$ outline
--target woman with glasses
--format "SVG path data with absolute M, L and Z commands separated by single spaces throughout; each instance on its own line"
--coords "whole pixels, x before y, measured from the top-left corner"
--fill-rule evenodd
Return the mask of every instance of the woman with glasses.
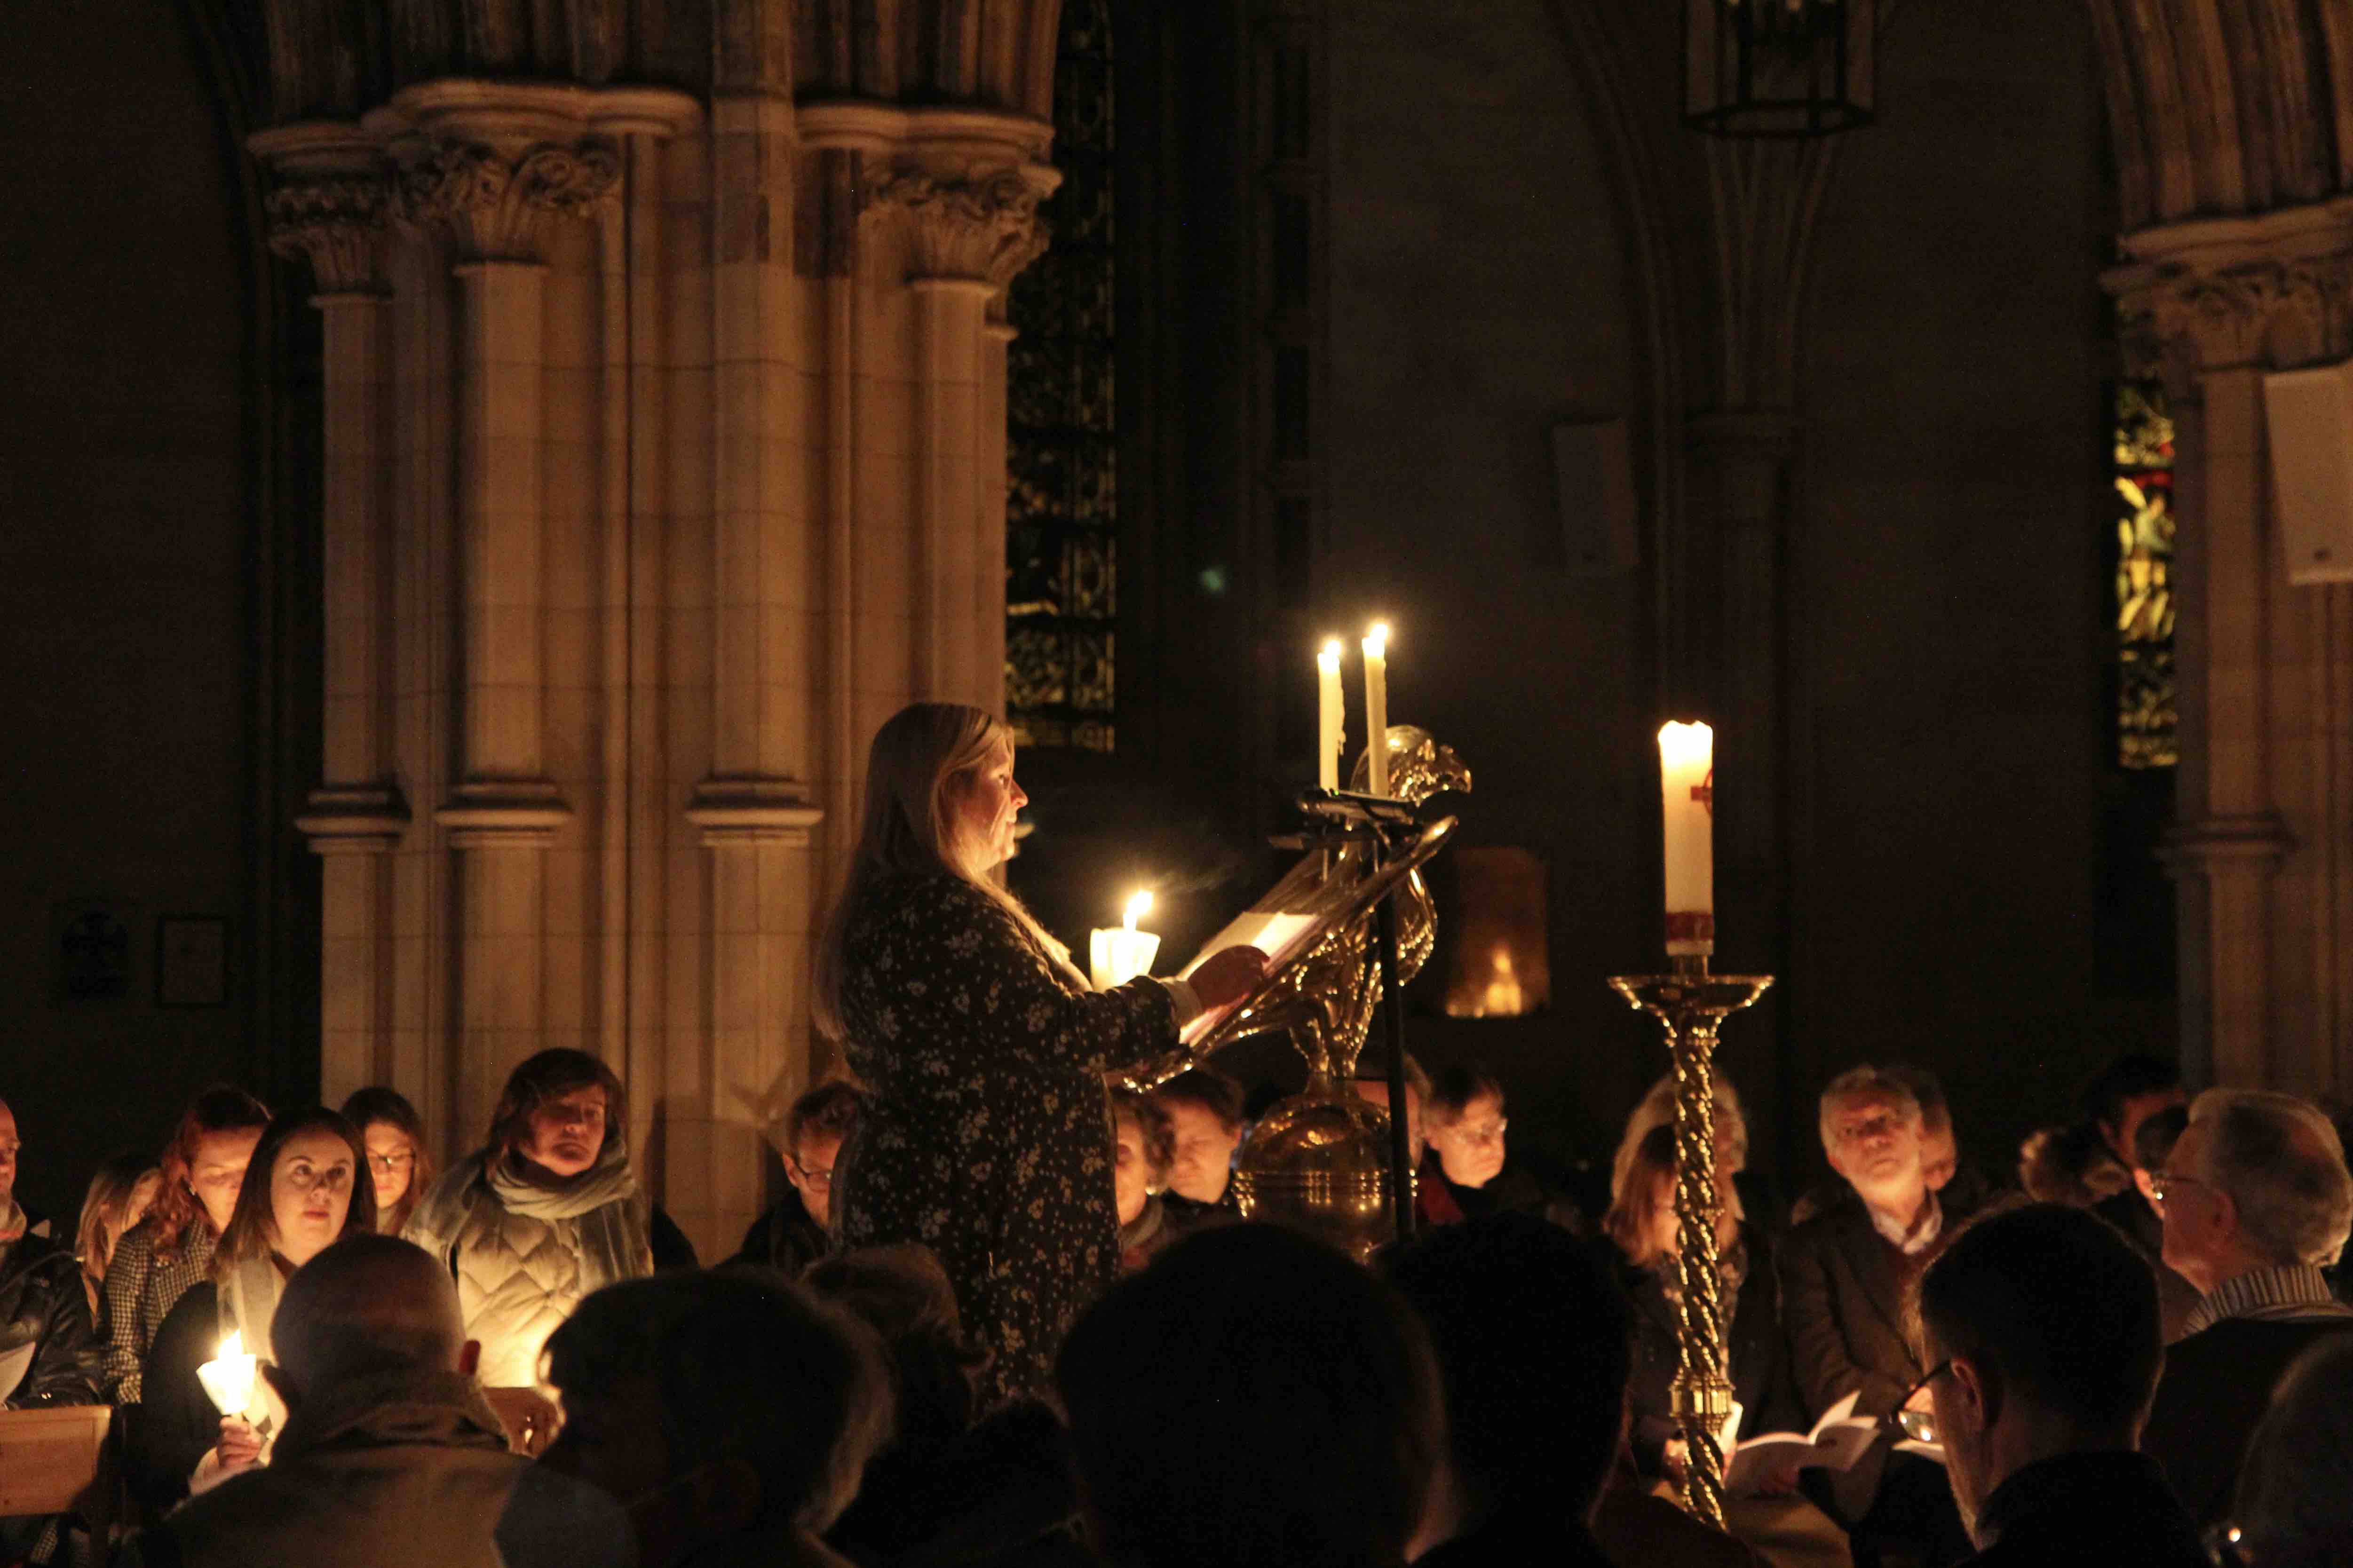
M 297 1268 L 343 1236 L 374 1229 L 374 1188 L 361 1174 L 364 1155 L 359 1134 L 343 1117 L 322 1107 L 281 1114 L 264 1130 L 246 1167 L 234 1210 L 212 1255 L 209 1278 L 185 1292 L 158 1331 L 148 1363 L 143 1403 L 134 1414 L 126 1411 L 125 1469 L 134 1497 L 157 1513 L 263 1460 L 273 1413 L 270 1395 L 259 1380 L 245 1409 L 223 1415 L 207 1392 L 198 1367 L 224 1353 L 226 1342 L 237 1335 L 244 1354 L 271 1360 L 270 1327 L 286 1281 Z
M 341 1115 L 361 1131 L 376 1205 L 376 1226 L 380 1234 L 398 1235 L 436 1173 L 420 1115 L 407 1099 L 389 1087 L 373 1086 L 357 1090 L 343 1104 Z

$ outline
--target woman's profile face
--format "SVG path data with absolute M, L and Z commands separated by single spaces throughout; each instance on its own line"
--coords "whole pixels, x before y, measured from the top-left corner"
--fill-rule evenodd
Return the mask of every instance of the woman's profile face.
M 951 786 L 962 845 L 976 873 L 993 868 L 1013 857 L 1018 814 L 1029 799 L 1013 777 L 1014 757 L 1009 743 Z
M 206 1133 L 199 1138 L 190 1162 L 187 1186 L 201 1205 L 215 1231 L 225 1228 L 234 1211 L 248 1163 L 262 1134 L 262 1129 L 256 1127 Z

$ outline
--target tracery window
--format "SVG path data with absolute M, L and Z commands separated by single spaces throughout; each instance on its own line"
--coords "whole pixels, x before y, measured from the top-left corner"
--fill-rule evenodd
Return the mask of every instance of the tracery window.
M 2160 383 L 2124 381 L 2116 388 L 2114 413 L 2114 526 L 2116 547 L 2113 601 L 2117 658 L 2116 708 L 2117 761 L 2132 769 L 2169 768 L 2177 763 L 2174 639 L 2175 611 L 2170 580 L 2176 522 L 2172 509 L 2174 431 Z
M 1008 317 L 1018 333 L 1009 347 L 1006 686 L 1008 715 L 1020 744 L 1110 752 L 1114 742 L 1117 493 L 1114 386 L 1113 87 L 1110 0 L 1066 0 L 1061 12 L 1054 91 L 1054 159 L 1064 183 L 1042 208 L 1052 227 L 1050 247 L 1011 285 Z

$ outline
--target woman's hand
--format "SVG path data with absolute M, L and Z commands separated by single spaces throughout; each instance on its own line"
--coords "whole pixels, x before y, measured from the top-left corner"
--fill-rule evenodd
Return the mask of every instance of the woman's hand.
M 239 1417 L 227 1416 L 220 1423 L 220 1438 L 214 1448 L 206 1452 L 188 1479 L 191 1495 L 202 1494 L 234 1475 L 255 1467 L 261 1461 L 264 1443 L 256 1428 Z
M 1264 979 L 1268 963 L 1267 954 L 1253 946 L 1237 946 L 1219 951 L 1202 963 L 1187 979 L 1204 1009 L 1219 1007 L 1242 998 Z

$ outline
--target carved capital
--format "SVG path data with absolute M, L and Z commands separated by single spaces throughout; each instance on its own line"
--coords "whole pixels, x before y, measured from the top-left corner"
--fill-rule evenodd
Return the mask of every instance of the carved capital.
M 271 251 L 288 259 L 307 259 L 312 269 L 316 293 L 322 297 L 384 293 L 385 242 L 387 232 L 387 187 L 381 175 L 296 179 L 280 184 L 269 196 L 266 206 Z
M 2353 354 L 2353 205 L 2340 201 L 2238 219 L 2200 220 L 2129 236 L 2123 245 L 2135 262 L 2110 272 L 2103 282 L 2119 301 L 2126 363 L 2137 374 L 2163 374 L 2177 392 L 2192 390 L 2200 374 L 2235 368 L 2284 369 Z
M 887 264 L 901 266 L 909 279 L 963 279 L 984 283 L 999 292 L 1048 247 L 1051 228 L 1039 214 L 1039 205 L 1059 182 L 1059 174 L 1041 165 L 1030 164 L 945 174 L 902 165 L 863 187 L 860 216 L 861 243 L 879 246 Z
M 599 136 L 562 143 L 537 142 L 512 154 L 483 142 L 457 139 L 412 138 L 396 146 L 397 213 L 405 223 L 447 236 L 462 261 L 541 260 L 544 226 L 553 217 L 586 217 L 617 189 L 621 163 L 615 145 Z

